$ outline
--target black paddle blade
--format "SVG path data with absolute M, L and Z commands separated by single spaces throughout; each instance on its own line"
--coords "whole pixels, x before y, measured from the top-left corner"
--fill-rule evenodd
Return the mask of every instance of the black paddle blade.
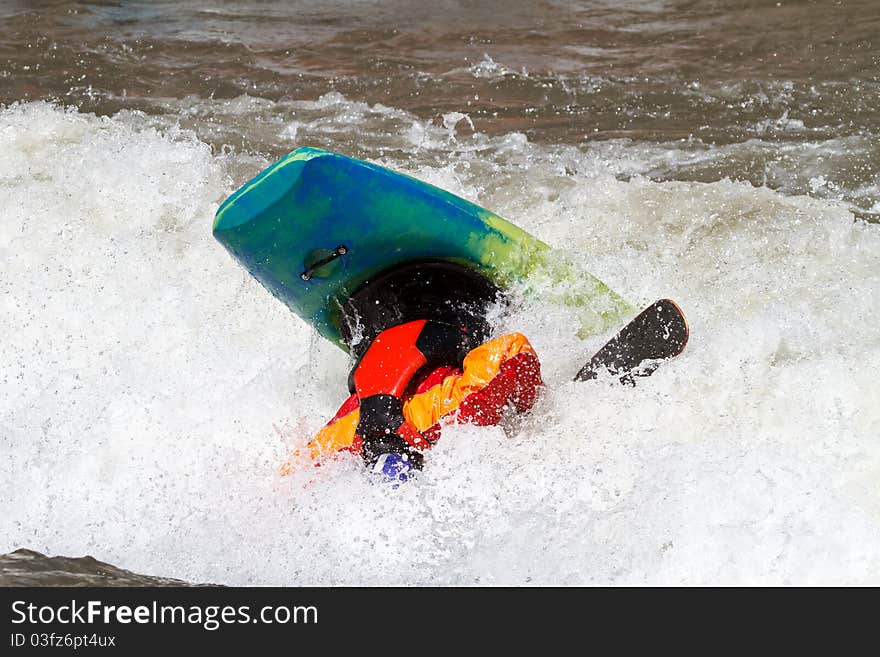
M 596 379 L 599 370 L 606 369 L 623 383 L 634 384 L 633 376 L 648 376 L 659 366 L 659 362 L 676 356 L 682 352 L 688 340 L 689 330 L 687 322 L 681 310 L 676 303 L 668 299 L 661 299 L 644 310 L 629 323 L 613 338 L 599 350 L 574 378 L 575 382 Z

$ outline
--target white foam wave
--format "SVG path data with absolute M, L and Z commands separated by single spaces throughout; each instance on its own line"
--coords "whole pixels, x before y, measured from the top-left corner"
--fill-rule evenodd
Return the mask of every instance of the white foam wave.
M 130 569 L 199 581 L 272 584 L 507 583 L 879 583 L 880 503 L 874 483 L 880 473 L 880 335 L 880 229 L 856 221 L 840 202 L 786 195 L 742 183 L 658 183 L 639 176 L 619 181 L 610 158 L 585 148 L 536 146 L 520 135 L 458 140 L 441 126 L 426 125 L 433 152 L 412 141 L 413 120 L 390 108 L 392 140 L 405 156 L 383 160 L 497 211 L 584 261 L 586 267 L 636 303 L 672 295 L 690 316 L 693 338 L 686 353 L 631 390 L 603 380 L 577 385 L 567 380 L 601 338 L 579 343 L 563 309 L 538 299 L 526 303 L 502 327 L 525 331 L 542 356 L 548 387 L 534 412 L 511 429 L 463 427 L 448 430 L 418 479 L 396 490 L 374 484 L 353 459 L 281 480 L 275 475 L 287 452 L 319 428 L 345 394 L 347 359 L 318 338 L 239 269 L 209 235 L 213 211 L 260 158 L 212 151 L 191 134 L 133 113 L 102 119 L 39 103 L 0 109 L 0 268 L 0 433 L 5 458 L 0 461 L 0 551 L 23 546 L 54 554 L 89 554 Z M 366 106 L 347 134 L 354 140 L 378 112 Z M 312 110 L 332 117 L 346 102 L 326 97 Z M 445 150 L 449 164 L 438 165 L 432 155 Z

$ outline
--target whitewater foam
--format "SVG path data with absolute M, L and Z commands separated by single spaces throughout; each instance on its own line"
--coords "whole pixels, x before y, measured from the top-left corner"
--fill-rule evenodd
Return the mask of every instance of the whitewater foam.
M 577 385 L 568 380 L 604 337 L 579 341 L 562 308 L 542 299 L 527 300 L 497 327 L 524 331 L 540 353 L 548 386 L 533 413 L 506 427 L 448 429 L 417 479 L 395 490 L 376 484 L 353 457 L 281 480 L 277 467 L 331 416 L 346 394 L 347 357 L 317 336 L 241 270 L 209 236 L 218 203 L 267 159 L 232 147 L 215 153 L 185 126 L 192 117 L 171 120 L 126 112 L 102 118 L 36 102 L 0 109 L 0 198 L 6 211 L 0 227 L 0 429 L 5 457 L 0 464 L 0 552 L 24 546 L 52 554 L 88 554 L 133 570 L 192 580 L 239 584 L 880 583 L 880 506 L 874 485 L 880 472 L 880 335 L 880 229 L 854 218 L 842 201 L 783 194 L 742 182 L 656 182 L 636 173 L 621 180 L 613 153 L 597 147 L 533 145 L 522 134 L 464 136 L 393 109 L 358 104 L 334 95 L 307 105 L 288 105 L 267 141 L 299 122 L 289 139 L 319 135 L 326 145 L 384 140 L 389 153 L 376 159 L 489 207 L 564 250 L 638 306 L 668 295 L 680 301 L 692 324 L 688 351 L 631 390 L 605 379 Z M 242 99 L 236 107 L 217 100 L 214 112 L 272 112 Z

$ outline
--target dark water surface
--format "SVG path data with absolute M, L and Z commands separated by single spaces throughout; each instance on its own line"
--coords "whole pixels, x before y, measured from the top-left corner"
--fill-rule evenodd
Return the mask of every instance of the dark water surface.
M 315 99 L 332 90 L 351 100 L 379 103 L 442 123 L 445 112 L 467 113 L 472 128 L 487 135 L 520 131 L 533 141 L 579 144 L 595 140 L 624 139 L 674 144 L 676 150 L 699 154 L 714 146 L 756 142 L 754 149 L 736 149 L 698 164 L 658 165 L 641 172 L 654 178 L 711 181 L 730 176 L 794 193 L 816 193 L 845 199 L 865 218 L 876 216 L 872 192 L 880 167 L 880 111 L 880 5 L 872 0 L 774 2 L 763 0 L 719 2 L 408 2 L 196 2 L 4 2 L 0 38 L 0 103 L 46 98 L 105 115 L 127 107 L 157 114 L 183 114 L 180 122 L 217 147 L 227 145 L 279 156 L 290 147 L 242 125 L 235 129 L 205 105 L 193 113 L 197 100 L 221 101 L 246 95 L 282 103 L 269 112 L 273 119 L 285 113 L 284 101 Z M 819 193 L 793 171 L 803 157 L 832 160 L 812 173 L 824 176 Z M 785 142 L 787 152 L 770 154 L 760 144 Z M 803 143 L 816 147 L 804 154 L 796 148 Z
M 1 102 L 50 98 L 73 103 L 88 111 L 111 113 L 124 106 L 163 112 L 165 99 L 191 96 L 220 99 L 247 94 L 275 100 L 315 98 L 334 89 L 355 100 L 386 104 L 427 118 L 466 107 L 480 131 L 522 129 L 535 138 L 571 141 L 617 134 L 657 139 L 691 135 L 714 141 L 733 141 L 751 135 L 746 124 L 787 114 L 789 119 L 803 121 L 805 130 L 844 135 L 876 130 L 880 119 L 876 106 L 880 60 L 880 7 L 871 0 L 827 2 L 477 2 L 199 2 L 4 2 L 0 50 Z

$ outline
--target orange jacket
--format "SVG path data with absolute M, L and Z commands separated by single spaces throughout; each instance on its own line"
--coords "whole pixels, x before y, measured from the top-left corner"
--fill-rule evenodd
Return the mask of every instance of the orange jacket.
M 512 404 L 519 413 L 531 409 L 542 382 L 539 361 L 527 338 L 516 332 L 492 340 L 470 351 L 464 359 L 462 368 L 438 367 L 421 379 L 413 393 L 404 399 L 403 412 L 405 419 L 421 432 L 426 440 L 422 448 L 427 448 L 439 438 L 441 427 L 454 422 L 493 425 L 499 422 L 506 406 Z M 304 453 L 297 451 L 282 468 L 282 474 L 289 474 L 298 463 L 317 463 L 342 451 L 361 453 L 361 443 L 356 431 L 360 417 L 357 394 L 352 394 L 342 405 L 337 413 L 308 444 Z

